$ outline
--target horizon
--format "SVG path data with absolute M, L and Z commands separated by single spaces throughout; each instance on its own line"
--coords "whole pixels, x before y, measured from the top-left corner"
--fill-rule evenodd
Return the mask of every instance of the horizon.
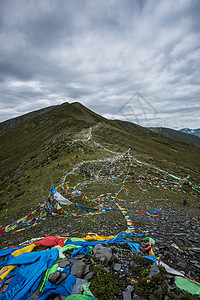
M 13 1 L 0 1 L 1 30 L 0 37 L 1 44 L 0 51 L 0 122 L 41 108 L 60 104 L 68 99 L 69 102 L 78 101 L 90 109 L 107 118 L 127 120 L 143 126 L 178 128 L 199 128 L 200 100 L 200 24 L 199 20 L 200 0 L 178 0 L 174 6 L 174 0 L 134 0 L 111 0 L 107 1 L 73 0 L 37 1 L 17 0 Z
M 76 102 L 79 103 L 81 102 L 76 101 L 69 103 L 71 102 L 65 101 L 60 104 L 52 105 L 44 107 L 42 107 L 33 111 L 29 111 L 21 115 L 19 115 L 12 117 L 12 118 L 1 121 L 0 122 L 1 123 L 9 121 L 16 118 L 21 117 L 25 115 L 29 114 L 33 112 L 37 112 L 37 111 L 45 109 L 49 107 L 53 107 L 59 105 L 63 105 L 61 104 L 67 103 L 71 104 Z M 176 130 L 178 131 L 184 129 L 189 129 L 193 130 L 200 129 L 200 128 L 196 127 L 198 128 L 193 128 L 185 127 L 177 129 L 176 128 L 161 126 L 163 125 L 159 126 L 144 126 L 135 122 L 133 122 L 122 118 L 120 119 L 109 119 L 112 120 L 118 120 L 128 122 L 130 122 L 143 127 L 149 128 L 153 127 L 160 128 L 164 128 Z M 98 112 L 95 112 L 94 110 L 94 112 L 98 114 Z M 103 117 L 105 117 L 107 119 L 104 115 Z M 86 105 L 85 107 L 87 108 Z

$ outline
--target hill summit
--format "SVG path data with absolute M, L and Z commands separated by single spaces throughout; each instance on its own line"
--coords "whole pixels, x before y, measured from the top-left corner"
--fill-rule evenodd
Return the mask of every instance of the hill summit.
M 198 254 L 199 232 L 199 148 L 189 144 L 164 137 L 163 135 L 129 122 L 109 120 L 91 111 L 79 103 L 64 103 L 1 123 L 1 156 L 2 160 L 0 230 L 1 247 L 0 256 L 6 256 L 1 271 L 2 295 L 8 299 L 15 295 L 20 299 L 29 299 L 34 293 L 39 299 L 60 296 L 73 300 L 72 294 L 79 295 L 77 299 L 136 299 L 140 296 L 146 299 L 169 297 L 173 299 L 180 297 L 196 297 L 199 292 Z M 8 265 L 17 265 L 18 269 L 7 271 Z M 26 275 L 17 285 L 17 278 L 23 275 L 26 269 Z M 7 281 L 10 277 L 8 273 L 14 276 L 11 281 Z M 76 286 L 81 281 L 82 290 Z M 18 246 L 13 249 L 8 246 Z M 24 265 L 25 258 L 28 265 Z M 30 282 L 35 282 L 31 287 Z

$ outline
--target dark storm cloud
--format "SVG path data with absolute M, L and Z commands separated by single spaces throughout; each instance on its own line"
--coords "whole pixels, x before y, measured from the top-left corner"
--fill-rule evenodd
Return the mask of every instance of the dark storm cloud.
M 2 80 L 3 82 L 5 78 L 9 77 L 14 78 L 18 78 L 18 79 L 26 81 L 31 79 L 32 77 L 28 70 L 25 68 L 22 68 L 22 65 L 18 65 L 18 63 L 16 62 L 7 61 L 3 61 L 1 62 L 0 63 L 0 78 L 2 78 L 1 82 Z M 25 67 L 25 65 L 23 66 Z
M 84 1 L 80 0 L 53 0 L 35 1 L 17 0 L 13 1 L 1 0 L 0 5 L 0 96 L 1 101 L 0 119 L 4 120 L 33 110 L 67 101 L 79 101 L 96 112 L 110 118 L 125 119 L 121 112 L 121 108 L 130 98 L 134 113 L 131 120 L 147 126 L 160 125 L 167 122 L 169 127 L 186 126 L 199 127 L 198 121 L 200 88 L 200 2 L 196 0 L 187 0 L 171 1 L 141 0 L 133 1 L 111 0 L 107 1 L 89 0 Z M 142 109 L 137 98 L 132 99 L 137 90 L 142 94 L 157 112 L 152 118 L 153 112 L 146 103 Z M 141 116 L 136 120 L 135 115 Z M 144 118 L 142 111 L 146 113 Z

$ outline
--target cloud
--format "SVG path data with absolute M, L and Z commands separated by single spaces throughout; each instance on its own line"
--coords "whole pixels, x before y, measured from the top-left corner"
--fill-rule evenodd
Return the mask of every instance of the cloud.
M 157 112 L 152 118 L 152 112 L 145 107 L 146 117 L 142 115 L 140 106 L 136 98 L 134 104 L 134 115 L 130 121 L 138 122 L 142 125 L 157 126 L 167 122 L 169 127 L 199 127 L 198 108 L 200 93 L 200 45 L 199 41 L 200 27 L 200 4 L 198 0 L 189 0 L 167 1 L 143 0 L 131 1 L 114 0 L 106 1 L 89 0 L 83 1 L 79 0 L 59 1 L 51 0 L 37 1 L 15 0 L 15 1 L 0 1 L 0 105 L 1 109 L 0 116 L 2 121 L 26 112 L 66 101 L 70 102 L 79 101 L 97 113 L 114 118 L 125 118 L 121 113 L 121 107 L 138 91 L 143 95 Z

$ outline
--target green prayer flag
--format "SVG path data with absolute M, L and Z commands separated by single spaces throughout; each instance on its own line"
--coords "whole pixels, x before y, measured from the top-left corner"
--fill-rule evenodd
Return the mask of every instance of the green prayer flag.
M 200 284 L 197 283 L 188 279 L 183 277 L 175 276 L 175 283 L 178 288 L 182 290 L 184 290 L 194 295 L 200 295 Z
M 150 242 L 152 242 L 150 243 L 154 245 L 155 244 L 155 240 L 150 237 L 145 237 L 147 238 L 143 238 L 149 241 Z

